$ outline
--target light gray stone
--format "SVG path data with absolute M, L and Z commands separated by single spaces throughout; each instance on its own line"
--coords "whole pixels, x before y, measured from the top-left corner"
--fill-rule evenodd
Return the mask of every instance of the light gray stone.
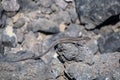
M 18 0 L 2 0 L 2 3 L 1 1 L 3 9 L 6 11 L 18 11 L 20 7 L 20 6 L 17 1 Z

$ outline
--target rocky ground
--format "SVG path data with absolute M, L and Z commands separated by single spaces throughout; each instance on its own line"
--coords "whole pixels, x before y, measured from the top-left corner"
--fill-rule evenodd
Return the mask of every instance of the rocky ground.
M 96 0 L 97 2 L 91 2 L 95 0 L 91 0 L 78 0 L 0 0 L 0 58 L 0 80 L 120 80 L 120 22 L 119 18 L 120 10 L 119 11 L 120 5 L 120 0 L 111 0 L 113 2 L 112 6 L 110 5 L 112 2 L 108 2 L 101 4 L 105 1 L 99 2 L 101 0 Z M 70 37 L 75 38 L 79 37 L 83 39 L 74 43 L 62 43 L 55 46 L 45 55 L 39 59 L 36 60 L 32 59 L 19 62 L 9 62 L 14 61 L 21 59 L 42 55 L 55 41 L 66 37 Z M 104 5 L 103 6 L 105 8 L 99 8 L 100 4 L 94 10 L 93 8 L 97 3 Z M 112 16 L 107 23 L 114 22 L 114 24 L 105 24 L 104 26 L 104 21 Z M 97 25 L 101 23 L 103 25 Z M 81 7 L 79 6 L 84 5 Z

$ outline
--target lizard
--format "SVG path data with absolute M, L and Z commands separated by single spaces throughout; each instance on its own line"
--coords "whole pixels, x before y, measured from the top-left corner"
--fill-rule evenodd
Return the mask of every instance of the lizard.
M 78 42 L 82 40 L 89 39 L 88 37 L 83 38 L 77 37 L 69 37 L 65 38 L 62 38 L 57 40 L 53 42 L 47 50 L 40 55 L 26 58 L 13 61 L 7 61 L 10 62 L 18 62 L 32 59 L 36 60 L 41 58 L 41 57 L 45 55 L 53 48 L 58 44 L 65 43 L 74 43 Z

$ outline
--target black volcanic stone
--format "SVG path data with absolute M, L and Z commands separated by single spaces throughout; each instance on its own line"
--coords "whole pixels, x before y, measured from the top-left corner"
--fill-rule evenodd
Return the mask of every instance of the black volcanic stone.
M 112 33 L 101 37 L 98 39 L 98 43 L 100 50 L 101 53 L 105 53 L 112 52 L 120 51 L 120 32 L 115 32 L 117 33 Z
M 95 28 L 96 25 L 100 25 L 101 24 L 106 20 L 112 16 L 119 19 L 120 12 L 119 8 L 120 10 L 120 0 L 75 0 L 76 4 L 76 9 L 79 17 L 81 21 L 81 22 L 85 23 L 89 25 L 90 26 L 85 28 L 90 29 Z M 111 19 L 114 21 L 116 20 Z M 111 21 L 110 19 L 109 21 Z

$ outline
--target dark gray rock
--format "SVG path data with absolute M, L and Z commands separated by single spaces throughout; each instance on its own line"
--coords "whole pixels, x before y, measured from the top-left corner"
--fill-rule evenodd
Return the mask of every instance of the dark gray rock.
M 23 42 L 24 38 L 24 32 L 20 29 L 18 30 L 16 30 L 15 35 L 16 33 L 18 43 L 22 44 L 21 43 Z
M 24 18 L 20 18 L 14 23 L 13 28 L 19 28 L 23 27 L 25 23 L 25 19 Z
M 2 3 L 1 1 L 3 9 L 6 11 L 18 11 L 20 7 L 20 6 L 17 1 L 18 0 L 2 0 Z
M 120 0 L 105 0 L 107 1 L 101 0 L 94 0 L 96 1 L 92 0 L 75 0 L 76 4 L 76 7 L 78 15 L 81 21 L 82 22 L 87 24 L 90 25 L 85 28 L 90 29 L 95 28 L 95 26 L 100 24 L 102 23 L 106 20 L 112 16 L 120 14 L 120 9 L 119 11 L 120 5 Z
M 53 5 L 53 0 L 36 0 L 36 3 L 41 6 L 47 8 L 51 7 L 52 3 Z
M 82 62 L 74 62 L 67 64 L 66 63 L 65 69 L 66 67 L 65 72 L 66 73 L 68 78 L 70 79 L 81 80 L 103 80 L 107 79 L 112 80 L 119 80 L 120 67 L 119 62 L 119 57 L 120 57 L 119 53 L 111 53 L 113 54 L 108 54 L 96 55 L 94 58 L 94 64 L 92 65 L 88 65 Z
M 117 80 L 113 78 L 112 75 L 108 74 L 110 75 L 100 76 L 95 79 L 96 80 Z
M 30 29 L 34 32 L 39 32 L 39 31 L 47 33 L 59 33 L 59 29 L 57 24 L 52 21 L 45 19 L 37 19 L 39 20 L 35 20 L 29 23 L 27 27 L 29 28 L 27 29 Z
M 112 71 L 113 75 L 113 77 L 115 80 L 119 80 L 120 78 L 120 67 L 117 68 Z
M 0 56 L 4 55 L 4 47 L 2 43 L 2 41 L 0 41 L 0 52 Z M 0 40 L 1 40 L 1 35 L 0 36 Z M 0 34 L 2 33 L 0 30 Z
M 109 78 L 113 78 L 113 80 L 119 80 L 120 76 L 119 78 L 120 70 L 119 71 L 120 67 L 119 62 L 120 57 L 120 53 L 118 52 L 114 52 L 116 53 L 103 54 L 99 55 L 101 56 L 97 55 L 94 57 L 94 62 L 95 62 L 93 66 L 92 67 L 94 71 L 95 72 L 99 74 L 95 77 L 97 78 L 99 75 L 99 78 L 104 78 L 104 79 L 108 77 Z
M 43 14 L 51 14 L 52 13 L 52 9 L 50 8 L 42 8 L 41 11 Z
M 3 27 L 4 22 L 3 21 L 3 9 L 1 3 L 0 4 L 0 27 Z
M 23 50 L 27 50 L 32 52 L 35 53 L 36 57 L 37 55 L 41 55 L 42 54 L 44 49 L 43 48 L 43 42 L 41 41 L 40 43 L 40 39 L 39 41 L 37 37 L 32 31 L 28 32 L 27 34 L 23 34 L 24 38 L 23 42 L 19 44 L 23 45 L 22 46 Z
M 4 14 L 3 13 L 0 19 L 0 26 L 1 28 L 5 27 L 7 16 Z
M 31 61 L 27 62 L 20 66 L 20 70 L 18 74 L 19 75 L 19 79 L 24 80 L 38 80 L 42 79 L 43 80 L 47 80 L 52 79 L 53 76 L 52 76 L 50 72 L 50 68 L 49 65 L 46 64 L 40 60 L 36 61 Z
M 58 54 L 61 55 L 63 54 L 65 58 L 69 61 L 74 60 L 76 60 L 76 58 L 79 54 L 79 50 L 75 45 L 68 43 L 70 44 L 62 44 L 63 49 L 65 51 L 63 51 Z M 59 51 L 63 50 L 62 49 L 58 49 Z M 63 52 L 63 53 L 62 54 L 62 52 Z
M 16 63 L 15 63 L 1 62 L 0 60 L 0 79 L 5 80 L 18 80 L 19 78 L 19 76 L 17 75 L 19 71 L 20 67 L 19 68 L 20 65 Z
M 16 35 L 13 31 L 13 30 L 12 26 L 8 25 L 4 30 L 2 34 L 2 42 L 4 46 L 12 47 L 16 47 L 17 45 L 17 39 Z
M 66 66 L 66 68 L 65 72 L 68 76 L 70 79 L 75 80 L 73 79 L 78 80 L 92 80 L 93 76 L 94 75 L 91 67 L 83 63 L 78 63 L 74 62 L 76 63 L 72 63 Z
M 68 12 L 64 11 L 59 11 L 59 12 L 51 16 L 50 20 L 51 20 L 59 24 L 63 23 L 68 24 L 70 24 L 71 20 L 71 19 Z
M 35 54 L 33 52 L 25 50 L 26 51 L 21 51 L 23 50 L 19 51 L 15 53 L 6 53 L 8 54 L 4 57 L 6 61 L 15 61 L 26 58 L 35 56 Z
M 0 54 L 1 56 L 4 55 L 4 45 L 3 47 L 2 42 L 0 42 Z
M 75 45 L 73 44 L 68 43 L 70 44 L 62 44 L 62 48 L 60 47 L 58 48 L 59 52 L 58 50 L 59 55 L 64 55 L 62 56 L 66 58 L 64 59 L 67 59 L 69 61 L 82 61 L 86 63 L 91 65 L 92 63 L 93 65 L 93 59 L 94 55 L 97 51 L 98 50 L 97 41 L 93 40 L 88 41 L 86 40 L 82 41 L 79 41 L 79 43 Z
M 58 9 L 57 5 L 53 4 L 51 6 L 52 11 L 55 12 L 59 11 L 59 7 Z
M 111 33 L 107 35 L 103 36 L 98 39 L 98 43 L 100 50 L 101 54 L 102 53 L 115 52 L 120 51 L 120 43 L 119 45 L 120 41 L 120 32 L 115 32 L 117 33 Z
M 60 64 L 60 62 L 57 58 L 53 58 L 50 64 L 51 66 L 51 73 L 53 74 L 54 78 L 56 78 L 64 74 L 64 66 L 63 66 L 61 62 Z
M 15 11 L 5 11 L 6 16 L 11 17 L 15 16 L 17 12 Z
M 70 25 L 66 27 L 66 29 L 64 33 L 66 36 L 75 37 L 80 37 L 81 36 L 83 31 L 85 30 L 84 27 L 76 24 L 70 24 Z
M 1 71 L 0 75 L 0 79 L 5 80 L 38 80 L 42 79 L 43 80 L 47 80 L 52 79 L 52 76 L 49 71 L 50 71 L 50 67 L 40 60 L 36 61 L 27 61 L 23 63 L 22 62 L 14 63 L 10 62 L 12 63 L 6 62 L 0 62 L 0 73 Z
M 55 0 L 55 4 L 59 7 L 64 10 L 65 8 L 66 10 L 67 4 L 64 0 L 63 0 Z
M 39 6 L 32 0 L 18 0 L 18 2 L 21 8 L 20 10 L 22 11 L 26 11 L 24 12 L 30 11 L 37 10 Z M 26 4 L 27 4 L 27 5 L 26 6 Z
M 71 21 L 75 23 L 75 22 L 78 18 L 78 16 L 76 12 L 75 8 L 72 8 L 68 10 L 71 20 Z

